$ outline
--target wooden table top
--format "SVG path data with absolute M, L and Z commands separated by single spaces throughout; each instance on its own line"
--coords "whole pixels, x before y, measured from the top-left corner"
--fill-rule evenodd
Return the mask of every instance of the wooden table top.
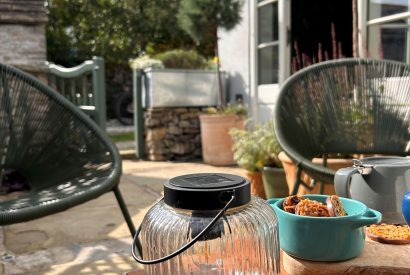
M 386 274 L 410 274 L 410 244 L 404 245 L 383 244 L 370 240 L 366 240 L 364 249 L 360 255 L 353 259 L 341 262 L 316 262 L 298 259 L 288 255 L 284 251 L 282 261 L 284 271 L 292 275 L 313 274 Z
M 410 274 L 410 244 L 404 245 L 383 244 L 367 239 L 362 253 L 357 257 L 353 259 L 341 262 L 316 262 L 298 259 L 291 256 L 282 251 L 281 252 L 281 274 L 303 275 L 308 274 L 358 274 L 362 275 L 385 274 Z M 136 270 L 126 273 L 128 275 L 141 275 L 145 274 L 143 270 Z

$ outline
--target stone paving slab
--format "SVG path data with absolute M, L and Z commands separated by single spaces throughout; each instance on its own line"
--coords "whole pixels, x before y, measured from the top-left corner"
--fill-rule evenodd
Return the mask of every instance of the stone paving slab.
M 116 274 L 126 273 L 131 270 L 137 270 L 142 268 L 139 264 L 134 261 L 130 255 L 131 239 L 126 237 L 125 239 L 115 239 L 99 240 L 95 242 L 83 243 L 74 243 L 66 246 L 56 247 L 36 251 L 32 253 L 22 254 L 16 255 L 8 254 L 8 258 L 1 261 L 3 265 L 5 274 L 13 275 L 22 274 Z
M 0 274 L 14 275 L 25 274 L 121 274 L 142 268 L 131 257 L 130 249 L 132 240 L 113 193 L 108 193 L 98 198 L 63 212 L 29 222 L 0 227 Z M 123 160 L 123 174 L 121 179 L 120 188 L 133 220 L 136 225 L 140 223 L 146 213 L 156 201 L 162 197 L 163 183 L 170 178 L 184 174 L 210 172 L 219 172 L 230 173 L 245 176 L 245 170 L 235 167 L 216 167 L 199 163 L 154 162 L 130 160 Z

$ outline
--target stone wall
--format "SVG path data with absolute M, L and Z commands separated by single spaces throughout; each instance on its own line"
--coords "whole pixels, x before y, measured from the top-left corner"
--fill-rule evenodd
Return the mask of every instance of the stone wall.
M 0 0 L 0 62 L 15 66 L 36 76 L 41 78 L 45 77 L 46 45 L 46 38 L 45 27 L 48 20 L 47 10 L 44 4 L 44 0 Z
M 145 125 L 145 150 L 147 159 L 159 161 L 164 160 L 178 160 L 183 161 L 200 159 L 202 155 L 199 116 L 203 108 L 191 107 L 185 108 L 152 108 L 146 109 L 144 113 Z

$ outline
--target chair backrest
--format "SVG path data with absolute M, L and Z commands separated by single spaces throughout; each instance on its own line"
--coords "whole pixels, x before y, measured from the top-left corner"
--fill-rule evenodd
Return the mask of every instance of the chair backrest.
M 47 65 L 49 74 L 48 77 L 49 86 L 56 90 L 90 116 L 101 128 L 105 130 L 106 120 L 106 101 L 105 78 L 105 70 L 104 59 L 100 57 L 93 57 L 93 60 L 87 60 L 80 65 L 72 68 L 67 68 L 50 63 Z
M 38 188 L 48 184 L 69 178 L 74 174 L 78 174 L 83 170 L 92 169 L 105 165 L 112 166 L 114 158 L 119 163 L 119 156 L 116 148 L 97 125 L 85 114 L 58 93 L 31 76 L 17 69 L 0 63 L 0 170 L 12 168 L 18 170 L 31 179 L 34 188 Z M 110 169 L 100 169 L 110 173 Z M 47 180 L 44 180 L 44 175 L 47 175 Z
M 114 191 L 131 231 L 135 232 L 129 215 L 118 188 L 121 171 L 121 161 L 118 150 L 100 127 L 86 114 L 60 94 L 29 74 L 5 64 L 0 64 L 0 179 L 5 175 L 15 175 L 13 179 L 2 180 L 0 188 L 4 191 L 3 187 L 12 185 L 25 183 L 30 189 L 11 196 L 4 196 L 0 201 L 0 225 L 4 225 L 27 221 L 62 211 L 95 198 L 106 192 Z
M 275 112 L 275 128 L 279 143 L 286 151 L 291 150 L 290 154 L 295 153 L 309 159 L 318 154 L 341 153 L 373 153 L 402 155 L 409 154 L 410 140 L 409 128 L 410 124 L 410 66 L 406 64 L 387 60 L 373 60 L 350 58 L 324 62 L 307 67 L 288 78 L 281 88 Z

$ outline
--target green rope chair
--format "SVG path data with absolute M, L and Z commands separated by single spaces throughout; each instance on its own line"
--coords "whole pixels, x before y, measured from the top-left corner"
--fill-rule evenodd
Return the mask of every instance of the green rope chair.
M 298 167 L 297 177 L 292 194 L 296 194 L 301 184 L 310 189 L 314 186 L 304 183 L 301 179 L 301 171 L 305 172 L 315 181 L 321 182 L 320 192 L 323 192 L 323 183 L 333 183 L 335 171 L 326 167 L 326 159 L 329 154 L 369 154 L 408 155 L 410 148 L 410 66 L 399 62 L 384 60 L 373 60 L 348 58 L 318 63 L 299 71 L 287 79 L 281 87 L 275 111 L 275 130 L 278 141 L 282 148 Z M 312 164 L 312 157 L 323 156 L 324 165 Z
M 11 169 L 17 171 L 27 179 L 31 190 L 22 193 L 18 196 L 4 196 L 0 202 L 0 226 L 28 221 L 59 212 L 93 199 L 109 191 L 113 191 L 132 235 L 136 234 L 135 229 L 118 186 L 122 171 L 120 157 L 118 151 L 100 127 L 95 124 L 88 116 L 62 96 L 33 77 L 19 70 L 6 65 L 0 64 L 0 171 L 3 176 L 6 171 Z

